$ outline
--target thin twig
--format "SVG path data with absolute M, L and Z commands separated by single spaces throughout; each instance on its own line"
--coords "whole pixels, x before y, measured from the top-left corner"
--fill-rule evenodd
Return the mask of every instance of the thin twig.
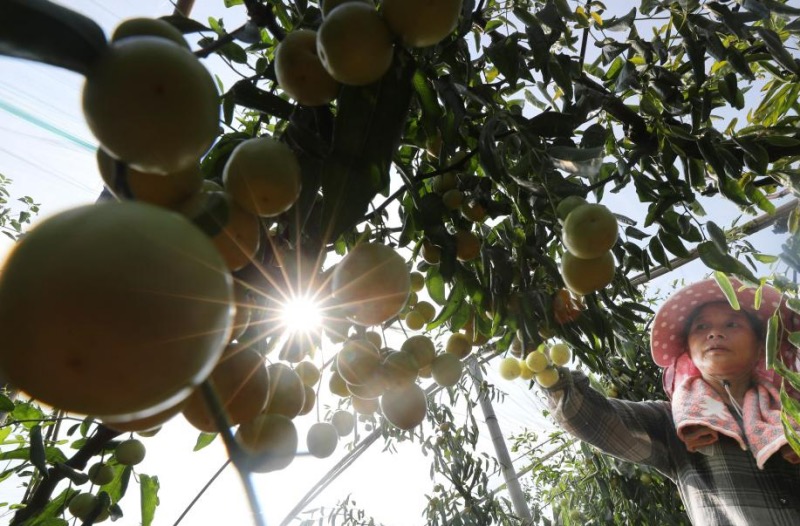
M 229 457 L 223 464 L 214 474 L 192 500 L 174 523 L 173 526 L 177 526 L 199 500 L 201 497 L 225 469 L 232 463 Z

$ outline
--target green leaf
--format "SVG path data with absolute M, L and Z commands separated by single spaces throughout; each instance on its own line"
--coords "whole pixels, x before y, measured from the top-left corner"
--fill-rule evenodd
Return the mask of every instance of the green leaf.
M 139 476 L 139 481 L 140 487 L 142 526 L 151 526 L 154 517 L 156 509 L 160 503 L 158 496 L 160 485 L 157 477 L 152 477 L 144 474 Z
M 446 321 L 452 318 L 451 323 L 456 331 L 466 322 L 469 315 L 469 308 L 466 302 L 463 301 L 466 292 L 461 280 L 455 281 L 448 298 L 445 307 L 441 310 L 436 318 L 428 324 L 427 329 L 431 330 L 441 325 Z M 456 314 L 463 310 L 465 314 L 457 318 Z M 460 321 L 460 325 L 456 324 Z
M 662 244 L 657 237 L 653 236 L 648 244 L 648 249 L 654 260 L 666 268 L 671 269 L 670 259 L 665 252 Z
M 576 125 L 574 116 L 571 114 L 552 111 L 548 111 L 531 118 L 525 122 L 524 127 L 525 131 L 543 137 L 567 137 L 571 135 Z
M 208 446 L 215 440 L 219 433 L 209 433 L 203 432 L 198 435 L 193 451 L 198 451 Z
M 69 524 L 60 517 L 70 499 L 80 492 L 80 491 L 70 487 L 66 487 L 59 495 L 47 502 L 40 512 L 33 518 L 25 522 L 25 526 L 61 526 Z
M 19 422 L 28 429 L 30 429 L 39 423 L 39 421 L 43 420 L 45 416 L 43 412 L 35 405 L 30 403 L 21 403 L 16 405 L 10 414 L 11 418 Z
M 87 73 L 107 46 L 105 35 L 99 25 L 92 20 L 72 10 L 45 0 L 5 0 L 2 4 L 2 21 L 3 29 L 0 33 L 0 54 L 44 63 L 68 69 L 83 74 Z
M 133 466 L 124 466 L 113 461 L 108 463 L 114 468 L 115 474 L 115 478 L 108 484 L 102 486 L 102 490 L 108 494 L 112 502 L 117 502 L 124 497 L 133 471 Z
M 425 280 L 427 291 L 433 301 L 440 305 L 444 305 L 447 301 L 445 295 L 445 282 L 437 267 L 432 267 L 426 272 Z
M 341 233 L 355 225 L 365 214 L 369 204 L 378 193 L 388 187 L 389 171 L 405 125 L 413 89 L 411 80 L 416 67 L 414 61 L 409 59 L 403 63 L 394 65 L 379 83 L 363 87 L 346 86 L 341 90 L 337 103 L 332 154 L 324 161 L 322 179 L 323 201 L 322 223 L 327 228 L 325 239 L 332 240 L 338 238 Z M 402 59 L 398 56 L 396 62 Z
M 632 8 L 630 12 L 623 16 L 610 18 L 603 21 L 602 29 L 605 31 L 625 31 L 630 29 L 634 23 L 637 11 L 636 8 Z
M 41 426 L 37 424 L 31 428 L 29 437 L 30 443 L 30 455 L 31 463 L 43 474 L 47 473 L 47 469 L 45 455 L 45 448 L 41 430 Z
M 766 364 L 768 369 L 773 369 L 779 348 L 779 342 L 778 331 L 780 324 L 780 316 L 776 313 L 771 316 L 768 321 L 766 335 L 766 350 L 767 362 Z
M 291 117 L 294 107 L 292 104 L 272 93 L 258 88 L 250 80 L 240 80 L 230 88 L 229 93 L 232 93 L 236 104 L 248 108 L 259 111 L 276 117 L 283 120 L 287 120 Z
M 728 254 L 721 252 L 717 245 L 709 241 L 697 244 L 697 250 L 701 260 L 709 268 L 729 274 L 736 274 L 750 281 L 754 282 L 758 281 L 751 271 L 738 260 Z
M 0 412 L 12 412 L 15 406 L 12 400 L 5 395 L 0 393 Z
M 687 258 L 690 254 L 683 244 L 677 236 L 666 231 L 662 227 L 658 234 L 658 239 L 668 251 L 676 256 L 683 258 Z
M 212 29 L 199 22 L 181 15 L 166 15 L 159 18 L 167 22 L 184 34 L 200 32 L 210 32 Z
M 717 246 L 720 251 L 727 253 L 728 249 L 727 238 L 725 232 L 717 225 L 710 221 L 706 223 L 706 228 L 711 239 Z

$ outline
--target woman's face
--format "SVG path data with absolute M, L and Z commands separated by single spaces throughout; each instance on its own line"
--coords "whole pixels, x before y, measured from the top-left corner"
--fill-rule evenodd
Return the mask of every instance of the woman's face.
M 751 373 L 763 351 L 763 345 L 755 331 L 750 320 L 744 312 L 733 310 L 728 303 L 710 303 L 701 307 L 688 328 L 687 342 L 692 360 L 704 376 L 725 377 L 739 376 Z

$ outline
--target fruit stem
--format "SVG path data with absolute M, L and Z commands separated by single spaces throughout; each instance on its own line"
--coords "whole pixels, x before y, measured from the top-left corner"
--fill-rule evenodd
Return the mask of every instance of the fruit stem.
M 250 507 L 254 517 L 255 526 L 265 526 L 261 509 L 252 481 L 247 452 L 240 447 L 231 431 L 231 427 L 222 405 L 212 384 L 208 380 L 200 384 L 200 389 L 206 404 L 214 420 L 215 425 L 222 436 L 230 460 L 236 469 L 244 486 Z

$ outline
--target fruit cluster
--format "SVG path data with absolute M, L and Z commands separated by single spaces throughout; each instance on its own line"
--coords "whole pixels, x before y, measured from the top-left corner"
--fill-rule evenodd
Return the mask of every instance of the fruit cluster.
M 362 337 L 355 336 L 346 340 L 337 355 L 329 382 L 330 392 L 341 397 L 349 397 L 355 412 L 370 416 L 379 410 L 385 419 L 399 429 L 408 430 L 420 424 L 425 417 L 427 406 L 425 391 L 417 384 L 417 378 L 432 378 L 435 383 L 443 387 L 455 386 L 461 378 L 464 370 L 462 359 L 471 353 L 471 344 L 464 334 L 456 333 L 451 335 L 443 352 L 437 352 L 432 340 L 424 335 L 415 335 L 406 339 L 398 351 L 385 347 L 381 337 L 376 331 L 366 331 Z
M 520 378 L 524 380 L 534 379 L 541 386 L 545 388 L 552 387 L 559 379 L 558 367 L 566 365 L 572 358 L 570 347 L 564 343 L 556 343 L 548 347 L 543 344 L 531 351 L 523 359 L 510 356 L 503 358 L 498 365 L 498 371 L 502 379 L 510 381 Z
M 286 36 L 276 49 L 275 56 L 276 79 L 283 90 L 300 104 L 308 106 L 317 106 L 329 103 L 337 96 L 340 84 L 355 86 L 371 84 L 384 76 L 392 64 L 396 37 L 408 47 L 425 47 L 435 45 L 453 32 L 461 12 L 462 0 L 448 0 L 433 2 L 414 0 L 382 0 L 380 12 L 371 0 L 323 0 L 320 5 L 323 19 L 318 29 L 297 28 Z
M 603 289 L 613 280 L 615 269 L 615 261 L 611 250 L 618 238 L 618 223 L 616 217 L 603 204 L 589 203 L 579 197 L 573 196 L 561 202 L 557 208 L 558 218 L 563 219 L 562 232 L 562 243 L 566 249 L 562 256 L 560 272 L 566 286 L 572 292 L 581 296 Z

